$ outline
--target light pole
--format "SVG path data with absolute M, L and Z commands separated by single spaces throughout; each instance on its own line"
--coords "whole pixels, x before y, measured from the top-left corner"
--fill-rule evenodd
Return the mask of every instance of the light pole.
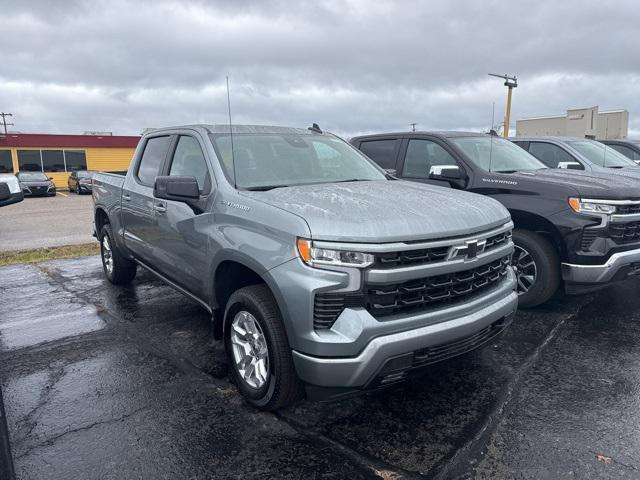
M 511 106 L 512 90 L 518 86 L 516 76 L 512 76 L 489 73 L 488 75 L 504 79 L 504 86 L 508 87 L 507 103 L 506 110 L 505 119 L 504 136 L 505 138 L 509 136 L 509 129 Z

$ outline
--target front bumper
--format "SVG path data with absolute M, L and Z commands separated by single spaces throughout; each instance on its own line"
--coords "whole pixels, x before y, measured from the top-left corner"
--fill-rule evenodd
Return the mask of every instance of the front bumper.
M 29 196 L 52 196 L 56 194 L 56 189 L 52 186 L 46 187 L 42 187 L 38 186 L 38 187 L 23 185 L 22 188 L 23 195 L 26 197 Z
M 640 273 L 640 247 L 639 249 L 629 250 L 612 254 L 604 264 L 596 265 L 583 265 L 567 263 L 562 263 L 562 273 L 563 279 L 567 282 L 577 284 L 606 284 L 615 281 L 623 280 L 630 276 Z
M 436 352 L 435 361 L 444 360 L 474 349 L 494 337 L 509 325 L 517 309 L 517 295 L 514 290 L 516 281 L 511 268 L 507 277 L 494 291 L 475 300 L 472 305 L 468 304 L 440 309 L 420 314 L 422 326 L 375 337 L 354 357 L 320 357 L 293 350 L 293 358 L 299 377 L 311 387 L 307 390 L 316 393 L 315 398 L 328 396 L 322 391 L 334 389 L 336 393 L 329 393 L 329 397 L 343 395 L 350 390 L 357 390 L 376 387 L 402 379 L 410 370 L 435 362 L 426 360 L 425 352 Z M 369 316 L 366 311 L 357 311 L 358 315 Z

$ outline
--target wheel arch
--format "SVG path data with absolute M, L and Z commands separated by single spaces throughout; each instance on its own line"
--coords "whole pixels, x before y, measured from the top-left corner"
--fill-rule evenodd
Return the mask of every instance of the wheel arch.
M 538 233 L 548 240 L 558 253 L 560 257 L 561 261 L 567 257 L 567 253 L 565 243 L 562 235 L 556 226 L 547 219 L 539 215 L 519 210 L 510 210 L 512 220 L 516 229 L 528 230 Z

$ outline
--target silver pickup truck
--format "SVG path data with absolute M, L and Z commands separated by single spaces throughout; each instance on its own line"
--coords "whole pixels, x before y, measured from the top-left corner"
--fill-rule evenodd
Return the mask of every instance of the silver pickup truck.
M 100 242 L 104 273 L 113 284 L 132 282 L 138 265 L 145 268 L 211 312 L 216 336 L 224 340 L 233 379 L 246 400 L 261 409 L 277 409 L 305 395 L 315 399 L 338 398 L 362 390 L 388 385 L 404 379 L 414 369 L 470 351 L 497 335 L 511 322 L 517 306 L 514 274 L 510 266 L 512 222 L 506 209 L 495 200 L 475 194 L 396 180 L 344 141 L 315 127 L 308 129 L 254 126 L 214 126 L 198 125 L 155 130 L 142 136 L 126 177 L 101 173 L 94 177 L 95 231 Z

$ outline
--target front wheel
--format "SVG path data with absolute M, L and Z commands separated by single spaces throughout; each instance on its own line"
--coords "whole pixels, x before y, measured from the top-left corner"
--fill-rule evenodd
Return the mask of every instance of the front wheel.
M 263 410 L 275 410 L 289 405 L 302 397 L 302 386 L 294 367 L 291 351 L 278 307 L 272 294 L 266 285 L 253 285 L 238 290 L 229 299 L 225 314 L 225 330 L 224 339 L 232 377 L 243 397 L 254 406 Z
M 512 260 L 512 265 L 516 271 L 519 306 L 525 308 L 537 306 L 549 300 L 558 289 L 561 279 L 559 258 L 556 250 L 548 240 L 538 233 L 526 230 L 517 229 L 512 232 L 515 248 Z
M 109 224 L 105 224 L 102 228 L 100 234 L 100 242 L 101 258 L 104 272 L 108 280 L 115 285 L 121 285 L 129 283 L 133 280 L 136 274 L 136 264 L 122 256 L 115 243 L 113 233 Z

